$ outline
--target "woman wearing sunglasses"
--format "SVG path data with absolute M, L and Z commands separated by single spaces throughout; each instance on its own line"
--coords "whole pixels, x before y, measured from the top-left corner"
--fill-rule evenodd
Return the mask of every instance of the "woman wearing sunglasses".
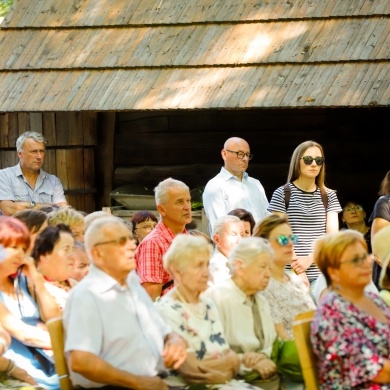
M 307 283 L 313 284 L 321 272 L 313 262 L 313 242 L 326 233 L 335 232 L 339 230 L 338 213 L 342 211 L 335 191 L 325 187 L 325 158 L 322 146 L 314 141 L 305 141 L 296 147 L 291 158 L 287 182 L 287 188 L 281 186 L 274 191 L 268 210 L 279 215 L 288 215 L 288 219 L 294 234 L 299 236 L 299 241 L 294 247 L 294 253 L 291 268 Z
M 293 234 L 286 216 L 280 216 L 273 214 L 262 219 L 255 227 L 253 235 L 262 238 L 268 239 L 274 252 L 274 259 L 271 265 L 271 278 L 266 289 L 261 292 L 270 304 L 271 312 L 272 316 L 278 336 L 283 339 L 293 339 L 292 322 L 298 314 L 315 309 L 315 305 L 305 284 L 297 275 L 291 272 L 286 272 L 285 267 L 292 262 L 293 248 L 299 241 L 298 236 Z

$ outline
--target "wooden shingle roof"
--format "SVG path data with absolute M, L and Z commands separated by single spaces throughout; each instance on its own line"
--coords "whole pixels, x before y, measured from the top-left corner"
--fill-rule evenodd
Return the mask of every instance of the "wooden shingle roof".
M 174 109 L 314 107 L 347 107 L 389 106 L 390 99 L 390 0 L 256 0 L 154 0 L 38 0 L 16 0 L 13 8 L 0 27 L 0 112 L 23 111 L 105 111 Z

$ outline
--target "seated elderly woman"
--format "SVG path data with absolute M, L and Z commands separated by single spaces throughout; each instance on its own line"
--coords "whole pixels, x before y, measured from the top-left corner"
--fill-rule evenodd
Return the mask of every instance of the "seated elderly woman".
M 12 369 L 13 362 L 19 367 L 27 371 L 34 381 L 29 383 L 36 383 L 47 389 L 59 389 L 59 382 L 51 358 L 51 345 L 49 333 L 45 330 L 44 323 L 48 319 L 60 316 L 60 311 L 54 300 L 45 288 L 43 276 L 37 271 L 32 259 L 25 256 L 26 251 L 29 247 L 30 239 L 28 230 L 24 223 L 15 218 L 7 216 L 0 216 L 0 243 L 5 248 L 6 256 L 0 263 L 0 321 L 4 328 L 11 336 L 11 343 L 3 355 L 12 364 L 6 370 Z M 11 371 L 11 375 L 15 375 L 17 371 Z
M 271 267 L 273 256 L 273 251 L 268 241 L 259 237 L 248 237 L 241 240 L 239 244 L 235 247 L 229 257 L 229 261 L 232 277 L 222 283 L 207 290 L 205 295 L 215 303 L 220 314 L 227 341 L 233 350 L 239 354 L 242 363 L 241 375 L 250 370 L 256 370 L 268 383 L 260 386 L 264 388 L 279 389 L 280 381 L 275 363 L 271 359 L 272 347 L 277 336 L 273 322 L 269 305 L 266 299 L 257 293 L 267 287 L 271 274 Z
M 65 206 L 55 210 L 54 210 L 48 214 L 48 226 L 55 226 L 60 223 L 68 225 L 71 231 L 73 238 L 78 241 L 84 242 L 84 238 L 85 224 L 84 219 L 85 215 L 81 212 L 75 209 L 70 206 Z
M 319 377 L 321 388 L 328 389 L 390 389 L 390 309 L 377 294 L 365 291 L 365 287 L 371 280 L 371 271 L 373 260 L 368 251 L 368 247 L 363 235 L 359 232 L 349 229 L 323 236 L 315 243 L 314 252 L 314 260 L 324 275 L 331 289 L 319 303 L 311 329 L 311 339 L 314 351 L 318 359 Z
M 35 261 L 36 266 L 39 272 L 41 272 L 45 279 L 45 287 L 54 298 L 62 311 L 69 293 L 70 289 L 74 286 L 75 282 L 70 279 L 72 273 L 75 260 L 74 245 L 74 240 L 70 228 L 64 224 L 59 224 L 55 226 L 49 226 L 43 230 L 37 238 L 31 255 Z
M 209 262 L 213 248 L 204 238 L 185 234 L 178 234 L 174 239 L 170 247 L 163 258 L 165 268 L 170 272 L 175 282 L 175 287 L 167 294 L 162 297 L 156 304 L 161 314 L 172 327 L 174 331 L 181 335 L 188 343 L 187 359 L 179 369 L 176 383 L 169 384 L 182 385 L 188 383 L 218 384 L 219 389 L 232 388 L 254 388 L 246 383 L 234 380 L 239 368 L 239 359 L 236 353 L 231 350 L 225 338 L 218 312 L 212 302 L 202 297 L 202 292 L 206 289 L 209 276 Z
M 269 240 L 271 246 L 274 252 L 274 259 L 271 265 L 271 278 L 267 288 L 260 293 L 265 297 L 270 304 L 272 316 L 278 336 L 282 339 L 293 339 L 293 333 L 292 326 L 295 318 L 298 314 L 317 308 L 311 296 L 308 288 L 300 277 L 291 271 L 286 271 L 285 266 L 292 263 L 293 249 L 294 245 L 298 240 L 298 236 L 292 234 L 292 230 L 288 222 L 287 216 L 283 216 L 272 214 L 262 219 L 256 226 L 254 232 L 254 236 L 262 237 Z
M 154 229 L 158 222 L 157 216 L 153 213 L 146 210 L 142 210 L 135 213 L 131 219 L 132 233 L 137 242 L 137 245 Z

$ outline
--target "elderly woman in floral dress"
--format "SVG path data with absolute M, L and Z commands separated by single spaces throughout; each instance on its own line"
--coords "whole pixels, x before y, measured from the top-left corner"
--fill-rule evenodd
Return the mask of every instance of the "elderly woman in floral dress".
M 225 390 L 232 389 L 254 389 L 251 385 L 234 379 L 239 370 L 240 362 L 237 354 L 231 350 L 226 340 L 218 313 L 213 303 L 201 296 L 207 287 L 209 276 L 209 262 L 212 252 L 212 247 L 203 237 L 180 234 L 176 236 L 164 257 L 164 266 L 171 274 L 175 282 L 175 287 L 158 301 L 157 306 L 161 314 L 172 327 L 174 331 L 180 334 L 188 343 L 187 357 L 186 361 L 180 368 L 175 381 L 168 383 L 174 386 L 201 383 Z

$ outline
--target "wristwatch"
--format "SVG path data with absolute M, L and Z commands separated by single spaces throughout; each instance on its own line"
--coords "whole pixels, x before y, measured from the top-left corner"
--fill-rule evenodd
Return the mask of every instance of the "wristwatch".
M 30 203 L 30 208 L 32 208 L 36 205 L 36 201 L 35 203 L 32 199 Z

